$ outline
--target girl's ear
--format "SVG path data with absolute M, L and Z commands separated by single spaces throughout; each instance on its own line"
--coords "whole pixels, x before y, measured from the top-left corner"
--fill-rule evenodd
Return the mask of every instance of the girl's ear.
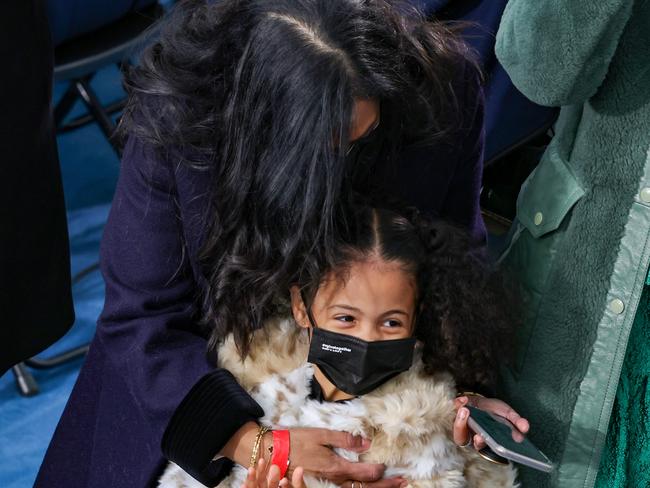
M 305 328 L 309 328 L 309 321 L 307 313 L 306 307 L 302 299 L 300 288 L 296 285 L 290 286 L 291 301 L 291 305 L 293 316 L 296 322 L 300 327 Z

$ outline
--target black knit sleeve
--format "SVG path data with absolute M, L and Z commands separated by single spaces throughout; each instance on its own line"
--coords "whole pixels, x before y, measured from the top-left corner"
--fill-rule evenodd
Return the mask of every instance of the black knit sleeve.
M 215 456 L 227 442 L 245 423 L 256 420 L 264 414 L 262 409 L 238 383 L 232 374 L 224 369 L 217 369 L 201 378 L 189 392 L 174 413 L 164 433 L 162 441 L 162 450 L 166 458 L 174 462 L 196 479 L 207 486 L 215 486 L 229 473 L 233 464 L 231 460 L 224 458 L 213 461 Z

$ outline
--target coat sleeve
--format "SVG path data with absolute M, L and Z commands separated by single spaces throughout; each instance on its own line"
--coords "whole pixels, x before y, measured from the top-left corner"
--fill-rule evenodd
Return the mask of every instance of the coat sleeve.
M 105 306 L 98 322 L 97 336 L 107 353 L 111 374 L 120 375 L 128 387 L 128 394 L 138 411 L 133 413 L 145 422 L 153 443 L 161 445 L 164 454 L 200 481 L 211 486 L 231 468 L 228 460 L 215 463 L 211 460 L 240 426 L 263 415 L 262 410 L 239 385 L 228 371 L 214 368 L 206 358 L 207 343 L 197 326 L 194 303 L 198 288 L 191 267 L 183 238 L 183 219 L 177 208 L 173 173 L 170 166 L 156 160 L 132 137 L 127 146 L 111 211 L 104 233 L 101 249 L 101 264 L 106 286 Z
M 548 106 L 558 106 L 583 103 L 594 95 L 604 80 L 624 27 L 629 19 L 635 2 L 631 0 L 605 0 L 601 1 L 579 0 L 510 0 L 504 12 L 497 36 L 496 54 L 517 88 L 535 103 Z

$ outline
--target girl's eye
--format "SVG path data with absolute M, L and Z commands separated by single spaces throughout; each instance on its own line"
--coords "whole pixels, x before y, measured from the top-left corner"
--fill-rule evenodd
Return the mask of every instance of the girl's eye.
M 341 316 L 338 316 L 334 318 L 337 320 L 343 322 L 349 323 L 354 322 L 355 318 L 353 316 L 349 315 L 345 315 Z
M 402 324 L 400 321 L 392 319 L 389 319 L 384 322 L 384 326 L 392 328 L 396 327 L 400 327 Z

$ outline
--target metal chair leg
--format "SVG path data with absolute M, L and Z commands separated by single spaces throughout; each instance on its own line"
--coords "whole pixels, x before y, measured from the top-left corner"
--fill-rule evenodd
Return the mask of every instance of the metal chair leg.
M 61 365 L 76 358 L 84 356 L 89 351 L 89 344 L 83 345 L 47 359 L 30 358 L 24 361 L 24 364 L 35 369 L 47 369 Z
M 73 81 L 79 95 L 88 109 L 96 120 L 105 136 L 109 141 L 119 157 L 121 154 L 121 148 L 119 148 L 113 138 L 116 129 L 116 125 L 103 107 L 94 91 L 90 85 L 89 79 L 85 78 Z
M 58 133 L 66 133 L 73 130 L 95 121 L 95 120 L 92 114 L 84 114 L 86 115 L 81 115 L 70 120 L 58 128 Z M 109 115 L 120 112 L 125 108 L 127 101 L 126 99 L 122 99 L 110 104 L 105 107 L 105 112 Z M 78 96 L 75 88 L 75 97 Z
M 12 369 L 17 387 L 21 395 L 28 397 L 37 395 L 40 391 L 38 384 L 31 373 L 26 366 L 36 369 L 48 369 L 62 365 L 67 362 L 86 355 L 89 349 L 89 344 L 85 344 L 76 348 L 64 352 L 60 354 L 46 359 L 32 358 L 26 360 L 13 366 Z
M 30 358 L 12 367 L 13 372 L 18 389 L 23 396 L 33 396 L 39 393 L 39 388 L 37 383 L 32 375 L 26 367 L 27 366 L 36 369 L 47 369 L 59 366 L 65 363 L 83 356 L 88 352 L 90 344 L 84 344 L 75 348 L 66 351 L 50 358 Z M 76 273 L 72 278 L 72 285 L 74 285 L 95 271 L 99 269 L 99 263 L 95 262 Z
M 113 140 L 113 136 L 116 126 L 111 117 L 114 113 L 120 112 L 125 108 L 127 101 L 125 97 L 106 106 L 101 105 L 90 83 L 95 74 L 79 79 L 72 80 L 65 92 L 55 107 L 54 112 L 55 125 L 59 133 L 64 133 L 78 128 L 89 123 L 97 121 L 102 131 L 119 155 L 120 149 L 119 143 Z M 72 109 L 77 99 L 81 99 L 90 112 L 74 118 L 64 124 L 63 121 Z M 118 68 L 122 71 L 131 64 L 128 60 L 118 64 Z
M 54 123 L 57 128 L 61 127 L 65 118 L 71 110 L 78 97 L 77 91 L 74 83 L 70 83 L 64 94 L 60 100 L 56 105 L 54 109 Z
M 26 368 L 24 363 L 17 363 L 12 369 L 18 389 L 21 395 L 26 397 L 33 396 L 39 393 L 39 388 L 37 383 L 31 373 Z

